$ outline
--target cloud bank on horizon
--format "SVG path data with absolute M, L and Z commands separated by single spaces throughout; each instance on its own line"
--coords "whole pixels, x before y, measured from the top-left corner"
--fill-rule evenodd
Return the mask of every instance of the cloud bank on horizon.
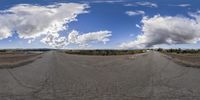
M 158 10 L 163 8 L 156 2 L 138 1 L 132 2 L 128 0 L 95 0 L 91 2 L 84 2 L 82 1 L 74 3 L 68 2 L 62 3 L 58 3 L 43 5 L 20 3 L 10 7 L 6 9 L 0 10 L 0 41 L 10 38 L 14 37 L 16 35 L 22 40 L 26 40 L 30 45 L 36 41 L 40 41 L 41 44 L 44 44 L 54 48 L 67 48 L 71 45 L 74 45 L 80 48 L 88 48 L 92 46 L 92 44 L 96 44 L 95 47 L 101 44 L 108 48 L 113 42 L 118 44 L 114 44 L 113 48 L 122 49 L 138 49 L 160 47 L 160 45 L 167 45 L 167 46 L 183 44 L 198 44 L 200 40 L 200 13 L 199 9 L 195 9 L 191 10 L 193 5 L 185 2 L 181 3 L 170 3 L 164 5 L 167 7 L 171 7 L 175 9 L 185 9 L 186 14 L 178 13 L 170 15 L 169 12 L 163 14 L 162 10 L 160 11 Z M 87 20 L 88 27 L 86 32 L 80 25 L 78 29 L 75 27 L 70 27 L 71 23 L 75 22 L 79 22 L 82 15 L 86 15 L 90 17 L 81 20 L 81 24 L 85 25 L 82 20 Z M 121 27 L 128 25 L 132 22 L 129 18 L 133 20 L 132 26 L 134 31 L 125 27 Z M 116 16 L 117 16 L 127 23 L 120 25 L 121 21 L 122 20 L 118 20 Z M 98 12 L 93 11 L 97 4 L 101 8 L 96 8 Z M 124 40 L 119 43 L 118 40 L 120 37 Z M 93 21 L 89 21 L 96 18 L 92 17 L 93 16 L 99 17 Z M 106 6 L 110 6 L 109 9 L 105 10 Z M 106 24 L 108 27 L 101 26 Z M 8 40 L 10 44 L 13 41 Z M 115 7 L 119 7 L 118 11 Z M 120 33 L 121 32 L 126 33 L 124 34 Z M 105 9 L 103 10 L 101 6 Z M 132 34 L 130 38 L 130 33 Z M 110 44 L 106 46 L 109 42 Z M 98 27 L 99 24 L 101 27 Z M 116 24 L 118 24 L 118 28 Z

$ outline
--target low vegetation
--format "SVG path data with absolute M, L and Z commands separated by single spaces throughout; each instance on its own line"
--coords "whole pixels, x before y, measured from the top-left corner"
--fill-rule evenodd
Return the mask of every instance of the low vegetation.
M 0 54 L 9 53 L 39 53 L 46 52 L 51 50 L 53 49 L 0 49 Z
M 165 53 L 170 53 L 183 54 L 196 54 L 200 53 L 200 49 L 179 49 L 181 48 L 177 49 L 166 49 L 158 48 L 157 51 Z
M 144 50 L 65 50 L 65 53 L 69 54 L 73 54 L 88 55 L 100 55 L 104 56 L 115 55 L 125 55 L 134 54 L 143 53 L 146 51 Z

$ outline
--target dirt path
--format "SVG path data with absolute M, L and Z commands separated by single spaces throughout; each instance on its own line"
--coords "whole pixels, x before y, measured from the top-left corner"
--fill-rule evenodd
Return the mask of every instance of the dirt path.
M 134 57 L 124 56 L 114 56 L 110 57 L 100 56 L 89 56 L 69 55 L 61 53 L 55 52 L 48 52 L 41 58 L 30 64 L 19 67 L 12 69 L 0 69 L 0 100 L 196 100 L 200 100 L 200 70 L 192 68 L 182 67 L 167 59 L 160 54 L 156 52 L 150 52 L 146 54 Z

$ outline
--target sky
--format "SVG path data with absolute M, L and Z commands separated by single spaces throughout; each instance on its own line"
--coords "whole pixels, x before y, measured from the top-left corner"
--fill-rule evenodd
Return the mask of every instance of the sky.
M 156 48 L 175 48 L 196 49 L 200 48 L 200 0 L 0 0 L 0 49 L 9 48 L 47 48 L 70 49 L 133 49 Z

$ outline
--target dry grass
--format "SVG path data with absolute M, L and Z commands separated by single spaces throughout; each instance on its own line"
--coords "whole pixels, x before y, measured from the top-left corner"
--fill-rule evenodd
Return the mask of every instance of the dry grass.
M 36 59 L 40 57 L 41 54 L 35 53 L 0 53 L 0 69 L 13 68 L 25 65 L 32 62 Z
M 199 53 L 191 54 L 183 54 L 169 53 L 165 53 L 169 59 L 170 59 L 180 64 L 185 66 L 190 67 L 200 68 L 200 54 Z

